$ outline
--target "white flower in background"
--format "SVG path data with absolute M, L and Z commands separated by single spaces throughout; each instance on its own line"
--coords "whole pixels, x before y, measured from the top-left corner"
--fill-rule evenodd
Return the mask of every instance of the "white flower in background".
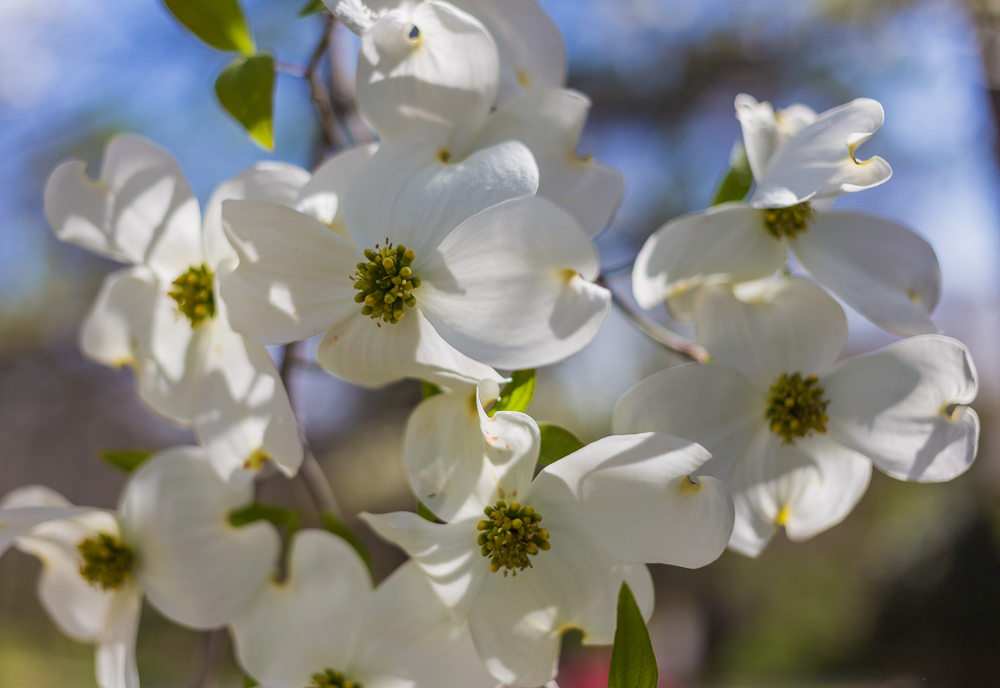
M 304 170 L 283 164 L 263 164 L 222 185 L 211 200 L 203 222 L 197 201 L 176 162 L 169 154 L 142 138 L 121 135 L 108 144 L 100 177 L 96 181 L 87 176 L 85 162 L 65 161 L 52 173 L 45 191 L 46 214 L 58 237 L 111 259 L 133 265 L 108 275 L 80 334 L 81 348 L 90 359 L 114 367 L 130 365 L 136 369 L 140 396 L 155 411 L 176 422 L 193 426 L 220 474 L 228 479 L 246 469 L 254 472 L 270 457 L 286 475 L 295 475 L 303 457 L 297 425 L 275 365 L 264 347 L 248 342 L 230 328 L 223 299 L 219 298 L 217 277 L 230 268 L 235 256 L 221 228 L 220 206 L 224 199 L 253 197 L 289 203 L 310 177 Z
M 611 644 L 615 630 L 617 595 L 622 581 L 627 581 L 646 619 L 653 610 L 653 588 L 645 563 L 663 563 L 689 567 L 703 566 L 718 557 L 730 536 L 733 517 L 732 502 L 722 483 L 709 477 L 694 483 L 688 476 L 710 457 L 703 448 L 671 436 L 654 433 L 604 438 L 546 467 L 532 480 L 539 449 L 539 430 L 525 414 L 498 413 L 491 423 L 484 421 L 500 463 L 490 493 L 480 490 L 460 508 L 461 516 L 446 524 L 433 524 L 414 514 L 361 515 L 381 536 L 401 546 L 424 572 L 457 624 L 468 618 L 475 646 L 492 674 L 500 681 L 528 688 L 542 685 L 555 676 L 562 633 L 571 627 L 583 630 L 585 644 Z M 471 464 L 480 465 L 481 448 L 472 446 Z
M 309 215 L 274 203 L 235 201 L 224 203 L 223 214 L 228 235 L 239 253 L 239 267 L 223 277 L 221 287 L 234 328 L 258 343 L 275 344 L 298 340 L 326 331 L 318 352 L 319 363 L 338 376 L 359 384 L 377 386 L 406 377 L 420 377 L 450 388 L 456 381 L 503 380 L 490 366 L 519 370 L 557 361 L 581 349 L 595 335 L 611 306 L 608 291 L 589 282 L 599 274 L 597 254 L 572 217 L 545 199 L 532 197 L 534 176 L 503 184 L 490 160 L 444 168 L 424 181 L 450 189 L 445 198 L 417 193 L 377 200 L 385 221 L 374 228 L 348 224 L 350 236 L 344 237 Z M 331 160 L 328 169 L 336 169 L 348 153 Z M 534 167 L 524 147 L 524 164 Z
M 896 479 L 929 482 L 947 481 L 965 472 L 976 457 L 979 429 L 977 413 L 966 406 L 976 398 L 979 380 L 967 348 L 955 340 L 936 335 L 915 336 L 871 354 L 836 362 L 848 335 L 843 309 L 816 284 L 795 278 L 770 285 L 751 303 L 741 302 L 725 287 L 704 288 L 696 299 L 695 318 L 697 337 L 714 358 L 710 365 L 691 364 L 662 371 L 639 383 L 622 398 L 616 411 L 614 429 L 620 433 L 652 431 L 673 433 L 704 445 L 714 457 L 699 472 L 725 479 L 735 501 L 737 516 L 730 547 L 751 556 L 761 552 L 778 526 L 783 526 L 790 540 L 803 541 L 842 521 L 866 491 L 873 465 Z
M 136 688 L 135 642 L 143 595 L 168 618 L 187 626 L 204 629 L 221 626 L 234 617 L 264 587 L 276 564 L 281 543 L 277 532 L 269 523 L 259 522 L 236 529 L 229 522 L 229 513 L 253 501 L 251 486 L 234 486 L 219 478 L 201 448 L 179 447 L 157 453 L 134 474 L 123 496 L 119 514 L 98 510 L 41 524 L 16 540 L 16 547 L 39 558 L 43 565 L 38 591 L 43 606 L 63 631 L 74 639 L 97 644 L 96 670 L 100 688 Z M 0 514 L 19 511 L 18 507 L 68 508 L 66 499 L 45 487 L 31 486 L 12 491 L 0 505 Z
M 587 97 L 561 88 L 565 73 L 562 42 L 556 28 L 532 0 L 509 3 L 472 1 L 456 4 L 476 14 L 487 26 L 449 3 L 430 1 L 404 4 L 386 13 L 364 36 L 358 62 L 357 88 L 360 111 L 383 140 L 382 149 L 348 195 L 348 222 L 351 227 L 370 225 L 374 232 L 393 206 L 385 200 L 413 194 L 450 193 L 449 188 L 426 182 L 457 164 L 492 161 L 500 170 L 510 166 L 509 158 L 522 148 L 505 142 L 520 142 L 529 148 L 539 170 L 538 194 L 570 212 L 590 236 L 605 228 L 620 201 L 624 183 L 621 173 L 598 164 L 589 156 L 580 158 L 575 151 L 591 103 Z M 519 70 L 522 79 L 529 80 L 529 67 L 542 86 L 497 100 L 500 75 L 509 72 L 510 50 L 526 61 Z M 558 64 L 548 51 L 558 51 Z M 504 49 L 499 54 L 494 37 Z M 522 50 L 522 41 L 533 47 Z
M 421 570 L 411 563 L 404 564 L 373 590 L 369 572 L 354 550 L 339 538 L 324 531 L 308 530 L 297 533 L 292 543 L 287 578 L 280 582 L 272 581 L 231 624 L 238 662 L 264 688 L 494 688 L 497 682 L 487 672 L 472 643 L 467 624 L 456 625 L 427 582 Z
M 825 209 L 836 196 L 877 186 L 890 178 L 892 169 L 879 156 L 860 163 L 855 157 L 855 150 L 881 128 L 885 116 L 879 102 L 862 98 L 816 116 L 802 105 L 775 114 L 770 105 L 741 94 L 736 102 L 748 157 L 757 185 L 748 203 L 729 203 L 676 219 L 657 230 L 643 246 L 633 269 L 633 293 L 642 308 L 650 308 L 664 300 L 675 318 L 690 320 L 697 288 L 715 283 L 749 281 L 770 276 L 784 264 L 789 250 L 814 279 L 881 328 L 904 336 L 938 332 L 929 315 L 939 301 L 941 284 L 940 269 L 934 251 L 924 239 L 895 222 L 851 211 L 830 212 Z

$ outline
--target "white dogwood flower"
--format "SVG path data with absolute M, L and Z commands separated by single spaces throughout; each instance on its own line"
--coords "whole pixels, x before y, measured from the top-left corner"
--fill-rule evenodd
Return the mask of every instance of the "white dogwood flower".
M 377 386 L 405 377 L 420 377 L 449 387 L 457 381 L 503 380 L 490 366 L 520 370 L 557 361 L 583 348 L 600 328 L 610 306 L 609 292 L 591 282 L 599 273 L 597 254 L 572 217 L 547 200 L 530 196 L 537 181 L 530 155 L 520 144 L 503 144 L 507 153 L 492 158 L 489 150 L 479 159 L 416 176 L 410 194 L 381 198 L 371 212 L 382 219 L 378 224 L 358 226 L 350 223 L 350 191 L 345 200 L 349 236 L 345 238 L 311 216 L 274 203 L 230 200 L 223 208 L 226 229 L 239 254 L 239 267 L 222 278 L 222 290 L 234 328 L 259 343 L 274 344 L 298 340 L 326 331 L 318 352 L 319 363 L 338 376 L 359 384 Z M 422 183 L 429 189 L 449 189 L 443 197 L 418 191 Z M 330 170 L 341 164 L 345 154 L 330 161 Z M 505 178 L 501 168 L 506 165 L 513 174 Z M 396 174 L 410 174 L 414 171 L 400 168 Z M 376 158 L 390 145 L 383 142 Z
M 483 421 L 499 461 L 490 492 L 477 489 L 449 524 L 435 524 L 411 513 L 362 516 L 381 536 L 399 545 L 415 560 L 458 624 L 467 618 L 477 650 L 496 679 L 524 688 L 542 685 L 555 676 L 562 633 L 571 627 L 583 630 L 585 644 L 612 643 L 615 627 L 617 594 L 623 580 L 628 583 L 646 619 L 652 612 L 653 590 L 646 563 L 663 563 L 689 567 L 703 566 L 718 557 L 729 539 L 733 517 L 732 502 L 722 483 L 710 477 L 694 482 L 688 477 L 710 457 L 703 448 L 671 436 L 654 433 L 604 438 L 546 467 L 532 480 L 539 449 L 539 430 L 525 414 L 497 413 L 495 418 Z M 482 467 L 482 448 L 470 446 L 472 467 Z
M 297 424 L 275 365 L 264 347 L 250 343 L 230 328 L 225 306 L 217 290 L 219 275 L 230 269 L 235 256 L 221 228 L 221 206 L 223 199 L 251 197 L 290 203 L 310 176 L 298 167 L 265 163 L 222 185 L 211 200 L 203 222 L 197 200 L 173 157 L 153 144 L 135 136 L 118 136 L 108 145 L 99 179 L 88 178 L 83 161 L 64 162 L 51 175 L 45 191 L 46 214 L 58 237 L 111 259 L 133 265 L 108 276 L 80 333 L 81 348 L 90 359 L 114 367 L 130 365 L 136 370 L 140 397 L 157 412 L 176 422 L 194 427 L 221 475 L 228 478 L 244 469 L 257 470 L 268 457 L 287 475 L 294 475 L 303 459 Z
M 924 239 L 898 223 L 852 211 L 834 212 L 826 209 L 835 196 L 870 188 L 888 180 L 892 171 L 878 156 L 859 163 L 854 151 L 881 128 L 885 115 L 878 102 L 862 98 L 817 116 L 802 105 L 775 114 L 770 105 L 741 94 L 736 103 L 756 187 L 748 203 L 729 203 L 670 221 L 651 236 L 639 254 L 633 272 L 633 293 L 643 309 L 664 301 L 675 318 L 687 320 L 693 316 L 692 305 L 697 288 L 714 283 L 741 282 L 767 277 L 783 266 L 789 251 L 817 281 L 882 329 L 906 336 L 938 332 L 930 317 L 941 295 L 940 269 L 934 251 Z
M 870 354 L 836 362 L 848 335 L 843 309 L 817 285 L 797 278 L 771 285 L 749 303 L 737 299 L 730 290 L 719 286 L 702 289 L 696 301 L 696 337 L 714 358 L 710 365 L 691 364 L 665 370 L 644 380 L 623 396 L 615 413 L 614 430 L 621 433 L 648 431 L 670 432 L 704 445 L 714 456 L 700 471 L 725 480 L 735 500 L 737 516 L 730 547 L 754 556 L 764 548 L 777 526 L 783 526 L 790 540 L 803 541 L 843 520 L 866 491 L 873 465 L 896 479 L 926 482 L 947 481 L 965 472 L 976 457 L 979 429 L 977 413 L 966 406 L 976 398 L 979 379 L 968 351 L 959 341 L 936 335 L 915 336 Z
M 71 517 L 42 523 L 17 539 L 16 547 L 39 558 L 43 565 L 38 591 L 42 604 L 59 627 L 70 637 L 97 645 L 96 668 L 100 688 L 136 688 L 139 684 L 135 661 L 135 643 L 143 595 L 167 617 L 192 628 L 215 628 L 228 622 L 263 588 L 277 561 L 281 541 L 275 528 L 263 521 L 236 529 L 228 521 L 230 512 L 253 501 L 251 486 L 234 486 L 219 478 L 201 448 L 179 447 L 159 452 L 138 470 L 126 488 L 119 513 L 91 509 Z M 68 502 L 59 494 L 37 485 L 12 491 L 0 506 L 0 516 L 27 507 L 68 508 Z
M 566 66 L 553 55 L 564 53 L 557 29 L 532 0 L 500 3 L 471 0 L 455 4 L 429 0 L 405 3 L 385 13 L 363 38 L 357 75 L 359 110 L 383 140 L 383 147 L 349 194 L 348 224 L 377 226 L 385 218 L 379 211 L 388 200 L 408 194 L 408 187 L 423 195 L 442 190 L 424 181 L 454 165 L 480 159 L 503 142 L 519 141 L 529 148 L 539 170 L 538 194 L 567 210 L 591 236 L 606 226 L 620 201 L 624 186 L 622 174 L 575 152 L 591 104 L 587 96 L 562 88 Z M 540 83 L 514 97 L 509 89 L 497 96 L 512 58 L 518 63 L 522 81 L 536 78 Z
M 245 610 L 230 622 L 239 663 L 264 688 L 492 688 L 497 684 L 487 672 L 472 643 L 467 624 L 456 625 L 420 570 L 412 562 L 404 564 L 373 590 L 369 572 L 355 551 L 343 540 L 322 530 L 306 530 L 294 535 L 286 580 L 270 582 Z

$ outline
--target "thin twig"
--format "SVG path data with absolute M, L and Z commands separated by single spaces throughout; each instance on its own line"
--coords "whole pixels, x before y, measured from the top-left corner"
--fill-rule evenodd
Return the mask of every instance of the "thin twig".
M 693 362 L 704 363 L 709 362 L 710 358 L 708 351 L 698 344 L 679 335 L 660 325 L 635 309 L 628 303 L 619 297 L 603 277 L 599 277 L 595 282 L 610 291 L 613 303 L 639 330 L 655 341 L 669 350 Z
M 191 683 L 189 688 L 209 688 L 209 686 L 216 685 L 221 664 L 224 657 L 227 644 L 227 632 L 223 629 L 218 629 L 205 633 L 202 637 L 202 654 L 197 674 Z
M 322 77 L 321 70 L 324 56 L 330 46 L 335 19 L 332 15 L 326 13 L 322 38 L 315 48 L 303 75 L 310 85 L 311 98 L 316 108 L 319 116 L 322 134 L 326 147 L 339 150 L 344 148 L 345 142 L 330 99 L 330 95 Z

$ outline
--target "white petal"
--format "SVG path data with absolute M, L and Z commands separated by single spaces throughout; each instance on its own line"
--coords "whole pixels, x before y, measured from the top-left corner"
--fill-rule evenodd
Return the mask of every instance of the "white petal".
M 130 263 L 146 263 L 159 272 L 176 277 L 190 266 L 202 263 L 200 212 L 197 201 L 177 163 L 168 153 L 146 140 L 135 136 L 124 135 L 114 138 L 106 149 L 100 179 L 93 180 L 86 176 L 86 164 L 80 161 L 65 162 L 52 173 L 45 189 L 45 206 L 46 214 L 58 237 L 113 259 Z
M 216 474 L 202 448 L 176 447 L 159 453 L 144 464 L 134 476 L 123 499 L 123 516 L 126 540 L 136 546 L 141 564 L 139 578 L 151 603 L 172 620 L 197 628 L 212 628 L 228 622 L 263 588 L 276 566 L 280 545 L 279 534 L 269 522 L 258 522 L 236 529 L 229 524 L 230 511 L 244 506 L 252 500 L 252 485 L 229 485 Z
M 684 438 L 702 445 L 712 454 L 712 458 L 695 471 L 695 475 L 710 475 L 727 481 L 751 436 L 763 422 L 767 403 L 764 391 L 754 385 L 740 372 L 720 364 L 688 364 L 661 371 L 643 380 L 622 396 L 615 410 L 613 428 L 616 434 L 659 432 Z
M 355 303 L 352 276 L 364 258 L 357 248 L 312 217 L 280 205 L 253 201 L 230 201 L 223 204 L 223 220 L 229 238 L 239 255 L 241 261 L 235 271 L 221 275 L 220 290 L 232 328 L 259 344 L 281 344 L 308 338 L 360 311 L 361 306 Z
M 539 475 L 522 501 L 544 516 L 545 527 L 551 532 L 574 532 L 617 560 L 644 563 L 661 563 L 697 568 L 713 561 L 724 551 L 732 530 L 733 505 L 723 483 L 715 478 L 703 477 L 695 484 L 690 478 L 711 456 L 703 447 L 670 435 L 658 433 L 607 436 L 546 467 Z
M 535 0 L 506 0 L 500 3 L 489 0 L 455 0 L 453 4 L 474 16 L 482 22 L 496 41 L 500 57 L 500 78 L 498 102 L 501 106 L 529 93 L 562 87 L 566 80 L 566 59 L 565 46 L 559 29 Z
M 480 128 L 496 98 L 499 69 L 499 57 L 494 40 L 478 20 L 446 3 L 430 1 L 413 6 L 406 6 L 386 14 L 364 35 L 358 59 L 357 92 L 361 113 L 380 136 L 387 139 L 398 135 L 414 124 L 428 123 L 439 126 L 460 146 L 468 142 Z
M 267 688 L 301 688 L 311 683 L 312 674 L 330 669 L 347 672 L 351 649 L 363 611 L 371 595 L 371 579 L 367 569 L 354 550 L 341 538 L 321 530 L 304 530 L 296 534 L 291 547 L 289 569 L 285 581 L 270 582 L 230 624 L 233 634 L 235 650 L 240 664 L 250 675 Z
M 737 369 L 759 386 L 769 387 L 781 373 L 823 374 L 833 364 L 845 344 L 848 331 L 846 317 L 841 307 L 821 288 L 809 281 L 800 279 L 778 280 L 752 303 L 739 301 L 728 288 L 714 287 L 702 291 L 696 303 L 696 329 L 698 342 L 707 348 L 714 361 Z
M 215 468 L 226 481 L 245 468 L 253 468 L 252 463 L 266 456 L 287 476 L 294 476 L 302 462 L 303 452 L 298 426 L 285 389 L 274 363 L 265 347 L 248 342 L 243 336 L 230 330 L 227 324 L 218 320 L 213 323 L 194 412 L 194 425 L 201 443 L 206 449 Z
M 704 212 L 684 216 L 664 225 L 649 238 L 637 257 L 632 274 L 633 293 L 640 307 L 648 309 L 665 300 L 678 298 L 703 285 L 721 282 L 741 282 L 770 276 L 785 263 L 787 252 L 785 243 L 776 240 L 765 230 L 762 212 L 740 203 L 719 205 Z M 681 313 L 689 319 L 690 313 Z
M 939 331 L 929 318 L 938 302 L 941 290 L 940 267 L 933 249 L 927 242 L 909 229 L 894 222 L 855 212 L 829 212 L 818 214 L 814 226 L 789 243 L 793 253 L 817 281 L 883 329 L 900 335 L 930 334 Z
M 446 387 L 488 379 L 500 382 L 503 378 L 490 367 L 465 356 L 445 341 L 423 314 L 419 307 L 407 310 L 403 319 L 395 324 L 380 324 L 359 313 L 328 331 L 319 345 L 317 357 L 323 367 L 346 380 L 363 386 L 378 387 L 408 377 L 424 379 Z
M 361 623 L 356 629 L 357 649 L 350 670 L 350 678 L 369 688 L 395 688 L 402 686 L 445 688 L 494 688 L 497 682 L 487 672 L 475 649 L 466 623 L 456 625 L 434 592 L 420 568 L 412 561 L 407 561 L 380 584 L 368 601 Z
M 345 217 L 355 242 L 365 250 L 389 242 L 415 250 L 414 270 L 429 257 L 448 234 L 466 220 L 481 211 L 505 200 L 533 195 L 538 190 L 539 176 L 538 167 L 530 151 L 522 142 L 509 141 L 476 151 L 463 160 L 442 161 L 439 144 L 415 136 L 383 142 L 379 150 L 357 177 L 345 196 Z
M 965 472 L 974 460 L 978 448 L 979 420 L 975 411 L 965 406 L 974 400 L 978 391 L 978 376 L 967 347 L 955 340 L 933 334 L 904 340 L 878 352 L 845 360 L 821 382 L 829 399 L 830 434 L 846 445 L 871 458 L 881 470 L 898 479 L 933 482 L 949 480 Z
M 483 410 L 480 394 L 476 387 L 464 387 L 426 399 L 416 407 L 407 422 L 403 444 L 403 452 L 412 488 L 420 500 L 437 516 L 448 522 L 480 515 L 485 506 L 493 504 L 499 497 L 512 502 L 525 491 L 531 482 L 540 446 L 538 425 L 526 414 L 500 411 L 491 419 Z M 496 383 L 488 379 L 479 386 L 497 389 Z
M 569 212 L 589 236 L 593 236 L 608 224 L 621 199 L 625 180 L 620 172 L 600 165 L 591 156 L 579 157 L 575 152 L 591 103 L 587 97 L 577 92 L 559 89 L 533 92 L 491 113 L 484 129 L 474 145 L 479 148 L 511 140 L 520 141 L 529 147 L 538 165 L 540 180 L 538 195 L 552 201 Z M 522 0 L 536 7 L 535 0 Z
M 219 186 L 210 200 L 205 212 L 204 225 L 204 240 L 206 257 L 209 265 L 213 270 L 224 260 L 238 257 L 225 235 L 222 219 L 222 203 L 227 200 L 251 200 L 268 202 L 292 207 L 295 203 L 301 190 L 310 180 L 310 173 L 298 166 L 277 162 L 260 162 L 252 168 Z
M 862 98 L 821 114 L 815 122 L 790 139 L 774 153 L 761 176 L 757 177 L 757 186 L 750 203 L 757 207 L 785 207 L 813 199 L 828 198 L 877 186 L 888 180 L 892 172 L 887 162 L 878 156 L 862 162 L 855 158 L 855 150 L 880 129 L 884 121 L 884 111 L 877 101 Z
M 427 576 L 435 592 L 448 609 L 455 623 L 461 623 L 468 615 L 489 572 L 488 562 L 481 554 L 475 520 L 447 524 L 434 524 L 409 511 L 380 515 L 363 513 L 359 516 L 381 537 L 396 544 L 409 554 Z
M 139 679 L 136 661 L 136 642 L 142 603 L 142 593 L 140 589 L 131 586 L 114 594 L 108 613 L 107 623 L 98 640 L 96 663 L 97 682 L 100 688 L 139 688 Z
M 80 345 L 84 354 L 92 360 L 116 368 L 136 364 L 138 358 L 148 356 L 153 313 L 161 294 L 156 278 L 150 270 L 144 266 L 116 271 L 105 278 L 92 309 L 83 322 L 80 333 Z
M 626 564 L 614 560 L 576 536 L 561 533 L 552 537 L 552 548 L 532 558 L 532 567 L 506 577 L 498 572 L 489 575 L 470 617 L 470 627 L 476 647 L 491 673 L 502 682 L 527 688 L 541 685 L 555 677 L 562 633 L 573 628 L 583 630 L 586 644 L 607 644 L 612 642 L 616 623 L 617 597 L 622 581 L 627 581 L 645 619 L 651 615 L 653 607 L 653 587 L 648 571 L 643 564 Z
M 353 242 L 344 214 L 344 195 L 357 176 L 378 150 L 378 144 L 366 144 L 341 152 L 324 162 L 300 191 L 293 206 L 298 210 L 317 219 L 347 240 Z
M 596 252 L 572 217 L 547 200 L 534 197 L 503 202 L 466 221 L 445 239 L 433 261 L 423 264 L 419 273 L 423 282 L 416 295 L 419 306 L 444 339 L 464 353 L 493 366 L 506 369 L 526 369 L 554 363 L 578 352 L 595 337 L 610 309 L 610 292 L 589 282 L 597 277 L 599 266 Z
M 871 476 L 871 462 L 861 455 L 845 447 L 830 437 L 819 435 L 797 440 L 794 444 L 784 445 L 782 439 L 762 428 L 750 444 L 730 485 L 737 507 L 737 525 L 729 547 L 755 557 L 763 548 L 776 526 L 784 526 L 788 537 L 795 541 L 803 541 L 841 522 L 851 511 L 866 491 Z
M 803 105 L 793 105 L 776 113 L 770 103 L 759 103 L 752 97 L 746 94 L 739 94 L 735 102 L 737 118 L 740 122 L 748 159 L 755 179 L 761 179 L 767 164 L 774 152 L 792 136 L 797 134 L 815 121 L 817 116 L 814 111 Z

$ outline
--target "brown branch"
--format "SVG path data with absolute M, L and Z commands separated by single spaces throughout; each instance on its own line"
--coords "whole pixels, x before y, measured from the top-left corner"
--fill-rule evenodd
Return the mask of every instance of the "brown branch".
M 218 677 L 222 662 L 225 656 L 227 644 L 227 632 L 223 629 L 218 629 L 204 633 L 202 637 L 202 649 L 198 672 L 190 684 L 190 688 L 208 688 L 218 683 Z
M 314 50 L 303 76 L 309 82 L 311 98 L 317 110 L 325 146 L 337 150 L 343 149 L 345 145 L 345 140 L 331 102 L 330 94 L 324 82 L 321 72 L 324 57 L 330 46 L 335 23 L 334 17 L 327 13 L 325 17 L 322 38 Z

